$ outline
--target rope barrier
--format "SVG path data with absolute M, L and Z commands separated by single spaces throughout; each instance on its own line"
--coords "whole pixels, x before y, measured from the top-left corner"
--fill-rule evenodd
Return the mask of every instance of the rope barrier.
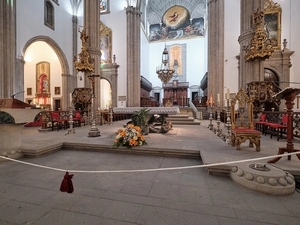
M 250 162 L 261 160 L 269 159 L 287 156 L 289 155 L 293 155 L 300 154 L 299 152 L 294 152 L 290 153 L 287 153 L 279 155 L 275 155 L 257 158 L 241 160 L 227 162 L 215 163 L 204 165 L 185 166 L 181 167 L 158 168 L 152 169 L 131 170 L 114 170 L 96 171 L 92 171 L 74 170 L 70 170 L 57 168 L 46 166 L 36 164 L 22 161 L 10 158 L 4 156 L 0 156 L 0 158 L 11 161 L 27 165 L 46 169 L 65 172 L 67 171 L 71 173 L 126 173 L 147 172 L 163 171 L 174 170 L 189 169 L 198 168 L 202 168 L 218 166 L 222 165 L 237 164 L 237 163 Z

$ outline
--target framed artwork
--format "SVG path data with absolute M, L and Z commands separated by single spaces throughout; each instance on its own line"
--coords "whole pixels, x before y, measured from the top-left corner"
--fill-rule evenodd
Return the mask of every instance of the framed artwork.
M 60 95 L 60 87 L 55 87 L 55 95 Z
M 30 96 L 32 95 L 32 88 L 27 88 L 27 95 Z
M 110 3 L 109 5 L 110 1 L 109 3 L 110 0 L 100 0 L 100 14 L 106 14 L 110 13 Z
M 274 48 L 279 49 L 281 48 L 281 10 L 282 12 L 280 5 L 271 1 L 267 1 L 265 6 L 264 19 L 264 28 L 266 32 L 267 36 L 270 40 L 271 44 Z
M 101 63 L 112 63 L 112 33 L 111 29 L 107 27 L 100 21 L 100 43 L 101 59 Z

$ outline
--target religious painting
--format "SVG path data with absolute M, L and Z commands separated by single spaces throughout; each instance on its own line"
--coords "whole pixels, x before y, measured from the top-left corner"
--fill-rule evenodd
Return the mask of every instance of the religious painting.
M 32 88 L 27 88 L 27 95 L 30 96 L 32 95 Z
M 55 87 L 55 95 L 60 95 L 60 87 Z
M 178 45 L 175 45 L 170 47 L 170 68 L 175 70 L 174 75 L 182 75 L 182 65 L 183 67 L 182 58 L 182 46 Z
M 194 18 L 192 21 L 189 11 L 185 8 L 181 6 L 173 6 L 167 10 L 164 14 L 162 18 L 162 24 L 154 24 L 150 25 L 150 31 L 149 40 L 150 42 L 162 40 L 186 38 L 195 37 L 200 37 L 204 35 L 204 18 Z
M 281 9 L 280 5 L 271 1 L 267 1 L 265 4 L 264 26 L 265 32 L 266 30 L 267 38 L 271 40 L 271 44 L 274 48 L 279 49 L 281 48 Z
M 46 62 L 41 62 L 36 65 L 36 90 L 37 94 L 46 94 L 50 93 L 50 63 Z
M 100 14 L 106 14 L 110 13 L 109 8 L 110 7 L 109 2 L 110 4 L 109 0 L 100 0 Z
M 100 58 L 101 63 L 112 63 L 112 33 L 111 29 L 107 27 L 100 21 L 100 42 L 101 60 Z

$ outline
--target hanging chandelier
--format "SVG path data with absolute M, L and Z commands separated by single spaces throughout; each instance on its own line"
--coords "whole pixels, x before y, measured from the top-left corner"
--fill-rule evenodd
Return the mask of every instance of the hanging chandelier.
M 156 70 L 157 75 L 158 73 L 158 78 L 165 84 L 167 84 L 173 76 L 173 75 L 175 71 L 174 69 L 170 69 L 169 64 L 169 56 L 168 51 L 165 44 L 165 47 L 162 54 L 162 62 L 161 66 L 157 67 Z

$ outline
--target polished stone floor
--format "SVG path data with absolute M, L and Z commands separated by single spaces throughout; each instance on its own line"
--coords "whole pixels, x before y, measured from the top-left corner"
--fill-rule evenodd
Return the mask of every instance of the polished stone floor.
M 226 224 L 299 224 L 300 218 L 300 193 L 295 191 L 292 195 L 284 196 L 273 196 L 249 190 L 233 182 L 229 176 L 221 176 L 209 175 L 206 168 L 193 168 L 173 170 L 172 168 L 177 167 L 203 165 L 203 161 L 216 162 L 260 157 L 277 153 L 278 146 L 285 145 L 285 140 L 277 141 L 266 136 L 262 140 L 262 149 L 259 153 L 243 144 L 241 151 L 237 151 L 208 130 L 204 121 L 200 126 L 190 126 L 178 125 L 168 135 L 150 134 L 146 138 L 148 145 L 141 148 L 150 150 L 155 148 L 180 150 L 203 151 L 205 159 L 176 157 L 140 155 L 110 152 L 116 130 L 124 123 L 118 122 L 110 126 L 100 126 L 101 137 L 95 138 L 87 138 L 89 127 L 76 128 L 76 134 L 65 135 L 66 131 L 62 130 L 53 132 L 38 132 L 36 128 L 23 129 L 23 137 L 22 148 L 27 151 L 40 149 L 61 143 L 85 143 L 89 147 L 83 151 L 71 149 L 64 149 L 34 158 L 25 157 L 20 160 L 29 164 L 8 161 L 0 162 L 0 224 L 10 225 L 15 224 L 52 224 L 97 224 L 116 225 L 151 224 L 155 225 Z M 75 191 L 71 194 L 59 192 L 60 185 L 66 170 L 75 170 L 73 181 Z M 292 156 L 291 162 L 284 157 L 275 165 L 281 167 L 289 167 L 296 172 L 300 167 L 296 157 Z M 148 172 L 125 172 L 130 170 L 157 169 L 170 168 L 165 170 Z M 107 146 L 107 151 L 96 152 L 92 145 Z M 50 168 L 42 168 L 37 165 L 45 166 Z

